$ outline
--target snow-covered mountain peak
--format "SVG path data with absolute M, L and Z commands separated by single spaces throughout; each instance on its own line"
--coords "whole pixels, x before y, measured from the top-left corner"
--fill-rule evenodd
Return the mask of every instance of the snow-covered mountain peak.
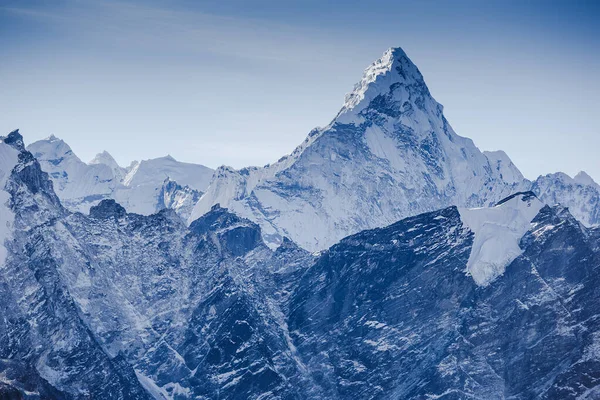
M 96 156 L 88 163 L 91 164 L 105 164 L 111 166 L 115 165 L 119 166 L 115 159 L 112 156 L 108 151 L 105 150 L 100 153 L 96 154 Z
M 117 162 L 112 156 L 112 155 L 105 150 L 102 152 L 97 154 L 88 164 L 91 165 L 105 165 L 109 167 L 113 172 L 116 178 L 119 182 L 123 181 L 128 171 L 127 169 L 120 166 Z
M 132 163 L 126 168 L 121 167 L 107 151 L 98 154 L 87 164 L 76 156 L 67 143 L 53 135 L 48 138 L 34 142 L 27 147 L 39 161 L 43 170 L 48 173 L 54 184 L 54 188 L 64 206 L 71 211 L 77 211 L 87 214 L 92 206 L 104 199 L 113 198 L 129 212 L 146 215 L 152 214 L 166 207 L 174 209 L 181 216 L 187 219 L 194 205 L 209 185 L 214 170 L 202 165 L 180 162 L 169 156 Z M 166 178 L 175 182 L 165 182 Z
M 588 175 L 585 171 L 581 171 L 572 179 L 576 182 L 583 185 L 587 185 L 599 187 L 598 183 L 596 183 L 592 177 Z
M 205 190 L 208 185 L 213 174 L 213 170 L 207 167 L 201 165 L 182 162 L 178 161 L 168 154 L 167 156 L 151 159 L 141 161 L 132 168 L 124 179 L 124 185 L 133 187 L 148 184 L 150 183 L 154 185 L 158 178 L 162 182 L 165 178 L 170 178 L 176 181 L 180 184 L 189 186 L 197 190 Z
M 86 164 L 75 154 L 67 143 L 53 135 L 48 138 L 31 143 L 26 147 L 39 162 L 43 171 L 49 175 L 53 182 L 55 190 L 64 206 L 73 211 L 80 211 L 86 213 L 91 205 L 108 196 L 119 186 L 119 181 L 111 167 L 103 164 Z
M 435 112 L 441 111 L 441 106 L 432 99 L 426 86 L 422 75 L 416 66 L 401 48 L 389 48 L 382 57 L 374 62 L 364 71 L 362 79 L 356 84 L 352 92 L 346 95 L 344 104 L 336 119 L 340 123 L 362 123 L 363 119 L 359 118 L 359 114 L 372 106 L 380 111 L 385 107 L 388 115 L 398 117 L 402 111 L 408 111 L 414 107 L 422 109 L 431 108 Z
M 401 49 L 390 49 L 367 69 L 339 113 L 327 127 L 311 131 L 306 138 L 290 155 L 262 168 L 248 168 L 239 170 L 223 167 L 216 171 L 210 186 L 193 210 L 190 222 L 209 211 L 212 204 L 219 203 L 242 216 L 259 223 L 266 241 L 273 247 L 279 245 L 283 236 L 287 236 L 302 247 L 310 251 L 322 250 L 348 235 L 366 229 L 388 225 L 405 217 L 453 205 L 475 207 L 493 204 L 511 193 L 529 188 L 529 184 L 503 152 L 483 154 L 470 139 L 456 135 L 443 114 L 443 108 L 432 97 L 420 72 Z
M 27 149 L 42 163 L 47 162 L 56 166 L 64 160 L 68 158 L 73 160 L 75 162 L 82 162 L 73 152 L 69 145 L 64 141 L 54 135 L 52 135 L 47 138 L 34 142 L 27 146 Z
M 459 208 L 462 224 L 474 233 L 473 245 L 467 265 L 467 273 L 471 275 L 478 285 L 485 286 L 504 273 L 506 267 L 522 253 L 519 243 L 521 239 L 529 229 L 531 222 L 545 205 L 537 198 L 533 192 L 518 192 L 500 201 L 495 207 L 470 209 Z

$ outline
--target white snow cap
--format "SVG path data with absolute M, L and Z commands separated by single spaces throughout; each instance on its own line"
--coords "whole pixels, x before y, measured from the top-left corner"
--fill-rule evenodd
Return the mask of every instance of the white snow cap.
M 583 185 L 588 185 L 596 187 L 598 187 L 598 184 L 594 181 L 592 177 L 588 175 L 585 171 L 581 171 L 572 179 L 576 182 Z
M 519 243 L 524 234 L 529 230 L 531 222 L 544 205 L 532 192 L 521 192 L 507 198 L 491 208 L 459 209 L 463 225 L 472 231 L 475 235 L 471 252 L 467 265 L 467 273 L 471 275 L 478 285 L 485 286 L 504 273 L 506 267 L 522 253 Z
M 400 83 L 409 84 L 418 82 L 423 84 L 423 76 L 415 65 L 400 47 L 388 49 L 381 58 L 372 63 L 364 72 L 361 81 L 356 84 L 352 92 L 346 95 L 344 104 L 335 120 L 343 123 L 356 122 L 356 114 L 369 105 L 373 99 L 379 95 L 389 93 L 391 87 L 395 84 Z M 434 106 L 439 106 L 436 102 Z
M 96 156 L 87 164 L 104 164 L 112 167 L 117 166 L 119 166 L 115 159 L 114 159 L 110 153 L 105 150 L 103 152 L 96 154 Z

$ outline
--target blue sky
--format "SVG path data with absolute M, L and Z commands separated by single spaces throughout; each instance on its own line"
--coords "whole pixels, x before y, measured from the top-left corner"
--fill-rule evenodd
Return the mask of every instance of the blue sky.
M 121 163 L 169 154 L 182 161 L 197 162 L 213 167 L 223 164 L 239 167 L 269 163 L 292 151 L 313 127 L 329 123 L 366 67 L 389 47 L 401 46 L 421 70 L 434 97 L 445 106 L 446 116 L 458 134 L 472 138 L 482 150 L 504 149 L 528 178 L 560 170 L 572 175 L 583 169 L 600 182 L 600 132 L 595 116 L 600 108 L 600 1 L 418 1 L 236 1 L 48 1 L 0 1 L 0 133 L 19 128 L 28 142 L 54 134 L 66 140 L 84 161 L 106 149 Z

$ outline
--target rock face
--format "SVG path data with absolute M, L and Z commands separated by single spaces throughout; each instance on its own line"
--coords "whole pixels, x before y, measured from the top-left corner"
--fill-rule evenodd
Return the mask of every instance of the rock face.
M 473 248 L 474 235 L 462 222 L 460 213 L 454 207 L 404 220 L 385 228 L 363 232 L 345 239 L 324 253 L 302 278 L 291 300 L 288 326 L 302 360 L 325 398 L 449 398 L 521 399 L 538 398 L 595 398 L 600 395 L 600 355 L 598 351 L 598 292 L 595 282 L 600 278 L 598 244 L 591 231 L 583 227 L 564 208 L 544 206 L 535 218 L 520 243 L 522 253 L 490 284 L 481 286 L 469 275 L 466 266 Z
M 185 220 L 189 218 L 195 205 L 201 197 L 203 193 L 187 185 L 183 186 L 179 185 L 176 181 L 166 178 L 161 187 L 157 199 L 156 210 L 167 209 L 172 209 Z
M 529 184 L 503 152 L 483 153 L 470 140 L 457 135 L 444 117 L 442 106 L 433 99 L 420 72 L 400 48 L 389 50 L 366 70 L 362 79 L 348 96 L 340 112 L 326 128 L 313 130 L 304 142 L 290 155 L 265 168 L 247 168 L 237 171 L 227 167 L 218 169 L 210 186 L 195 208 L 191 221 L 218 203 L 260 224 L 267 242 L 278 244 L 284 235 L 310 251 L 325 249 L 347 235 L 366 229 L 388 225 L 404 217 L 453 205 L 470 207 L 490 205 L 516 191 L 529 188 Z
M 60 270 L 62 262 L 47 236 L 60 234 L 60 220 L 67 214 L 52 189 L 52 184 L 34 157 L 23 148 L 22 138 L 16 131 L 5 138 L 0 138 L 0 147 L 3 154 L 9 145 L 17 152 L 18 158 L 12 167 L 2 189 L 10 198 L 2 205 L 13 214 L 9 234 L 5 239 L 2 247 L 6 248 L 6 255 L 0 262 L 0 290 L 2 323 L 0 321 L 0 367 L 2 371 L 0 394 L 17 398 L 79 398 L 148 399 L 148 394 L 139 383 L 130 365 L 121 356 L 109 357 L 103 350 L 79 313 L 78 306 L 70 295 Z
M 48 173 L 54 184 L 55 190 L 65 207 L 72 211 L 87 213 L 90 208 L 104 199 L 115 199 L 130 212 L 148 215 L 166 208 L 172 208 L 183 218 L 187 220 L 193 207 L 209 184 L 214 170 L 201 165 L 179 162 L 170 156 L 133 163 L 127 168 L 120 167 L 111 155 L 105 151 L 99 154 L 89 163 L 82 162 L 63 140 L 50 136 L 49 138 L 32 143 L 27 148 L 39 161 L 43 170 Z

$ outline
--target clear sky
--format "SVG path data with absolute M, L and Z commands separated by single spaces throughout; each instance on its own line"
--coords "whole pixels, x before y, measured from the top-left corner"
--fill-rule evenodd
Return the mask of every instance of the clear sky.
M 445 106 L 445 115 L 458 134 L 472 138 L 482 150 L 504 149 L 528 178 L 559 170 L 572 175 L 583 169 L 600 182 L 600 131 L 595 117 L 600 111 L 600 1 L 393 1 L 383 0 L 331 2 L 322 0 L 286 1 L 277 0 L 151 1 L 0 0 L 0 134 L 19 128 L 28 142 L 54 134 L 66 140 L 85 162 L 106 149 L 121 163 L 170 154 L 179 160 L 200 163 L 213 167 L 223 164 L 239 167 L 269 163 L 292 151 L 313 127 L 329 123 L 366 67 L 389 47 L 402 47 L 421 70 L 434 97 Z

